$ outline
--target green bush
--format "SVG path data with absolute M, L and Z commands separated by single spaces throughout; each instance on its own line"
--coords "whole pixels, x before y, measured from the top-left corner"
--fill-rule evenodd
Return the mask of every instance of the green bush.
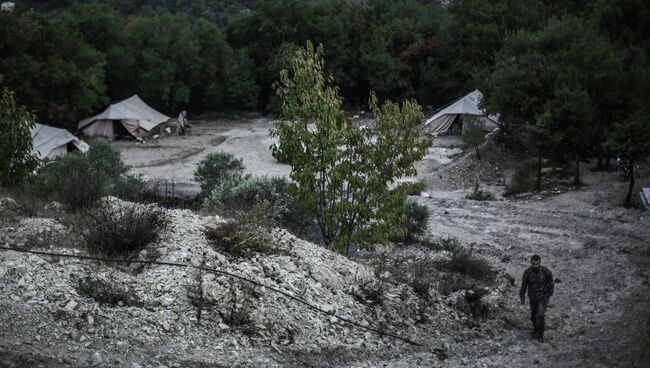
M 245 177 L 233 176 L 228 178 L 220 185 L 215 187 L 211 192 L 206 200 L 207 207 L 214 207 L 229 210 L 244 210 L 252 208 L 256 203 L 266 201 L 273 203 L 277 201 L 280 197 L 288 195 L 288 183 L 284 178 L 276 177 L 257 177 L 249 176 Z
M 445 267 L 448 271 L 459 273 L 479 281 L 492 282 L 495 280 L 496 274 L 487 261 L 475 257 L 472 251 L 462 247 L 458 247 L 454 252 L 453 250 L 452 259 L 445 263 Z
M 91 147 L 87 153 L 72 152 L 57 158 L 41 169 L 35 181 L 39 184 L 39 193 L 43 198 L 56 200 L 73 211 L 89 208 L 96 204 L 98 200 L 107 195 L 114 195 L 132 200 L 137 197 L 136 191 L 144 190 L 144 183 L 139 177 L 126 175 L 127 168 L 121 160 L 119 150 L 104 140 L 96 139 L 90 142 Z
M 521 166 L 516 169 L 510 182 L 506 186 L 506 190 L 505 195 L 513 195 L 532 191 L 535 189 L 536 179 L 536 165 L 533 163 L 529 163 Z
M 194 173 L 195 180 L 200 184 L 203 196 L 209 196 L 215 188 L 222 186 L 228 181 L 241 179 L 245 168 L 241 159 L 236 159 L 232 154 L 220 151 L 209 153 L 202 161 L 201 159 Z
M 75 211 L 91 207 L 106 194 L 109 186 L 107 182 L 108 178 L 101 172 L 95 172 L 92 168 L 89 160 L 88 155 L 77 152 L 73 152 L 58 158 L 40 171 L 37 180 L 40 184 L 41 188 L 40 192 L 43 197 L 55 200 L 61 203 L 70 210 Z
M 273 224 L 270 220 L 271 216 L 268 212 L 269 210 L 268 206 L 260 205 L 248 212 L 238 212 L 235 219 L 208 229 L 205 232 L 206 237 L 216 249 L 237 258 L 249 258 L 256 254 L 276 254 L 281 252 L 269 235 L 269 229 Z
M 148 190 L 145 182 L 140 175 L 121 175 L 116 179 L 112 190 L 110 194 L 127 201 L 142 201 L 148 197 Z
M 402 219 L 402 223 L 391 237 L 391 241 L 411 243 L 419 236 L 423 235 L 426 231 L 429 215 L 429 211 L 427 207 L 423 205 L 421 205 L 414 201 L 407 200 L 397 213 Z
M 481 190 L 479 185 L 480 184 L 476 183 L 472 192 L 472 193 L 469 194 L 464 198 L 468 199 L 480 201 L 485 201 L 494 200 L 495 196 L 490 192 Z
M 89 142 L 91 147 L 87 153 L 88 162 L 92 171 L 102 173 L 107 177 L 116 179 L 123 175 L 127 172 L 127 168 L 122 161 L 119 150 L 109 142 L 104 139 L 98 138 L 99 139 L 94 139 Z
M 417 182 L 410 183 L 404 184 L 408 186 L 407 193 L 408 195 L 412 195 L 419 196 L 426 188 L 426 184 L 423 182 L 419 181 Z
M 256 177 L 252 176 L 242 177 L 232 176 L 219 186 L 214 188 L 204 201 L 204 207 L 222 214 L 229 215 L 240 212 L 249 212 L 260 206 L 265 207 L 269 218 L 276 226 L 280 226 L 301 237 L 316 241 L 317 237 L 314 233 L 314 225 L 313 218 L 307 214 L 305 207 L 293 198 L 289 190 L 289 183 L 285 178 L 277 177 Z
M 90 254 L 109 257 L 119 257 L 126 258 L 131 255 L 138 252 L 150 243 L 158 241 L 160 232 L 167 227 L 169 220 L 164 210 L 156 207 L 139 204 L 135 204 L 118 208 L 109 205 L 101 206 L 87 213 L 85 223 L 87 248 Z

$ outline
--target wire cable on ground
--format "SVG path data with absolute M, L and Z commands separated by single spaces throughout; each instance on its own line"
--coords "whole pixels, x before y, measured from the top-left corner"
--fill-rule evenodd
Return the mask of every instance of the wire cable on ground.
M 80 255 L 57 253 L 4 247 L 0 247 L 0 250 L 49 256 L 58 257 L 76 258 L 76 259 L 97 261 L 119 263 L 136 263 L 158 265 L 185 268 L 191 268 L 213 273 L 220 274 L 265 288 L 274 292 L 282 295 L 320 313 L 333 317 L 361 329 L 373 332 L 381 336 L 386 336 L 417 346 L 423 345 L 407 338 L 379 330 L 375 328 L 363 325 L 347 318 L 341 317 L 326 311 L 300 298 L 294 296 L 286 292 L 251 279 L 232 273 L 214 268 L 190 265 L 182 263 L 178 263 L 158 261 L 113 259 Z

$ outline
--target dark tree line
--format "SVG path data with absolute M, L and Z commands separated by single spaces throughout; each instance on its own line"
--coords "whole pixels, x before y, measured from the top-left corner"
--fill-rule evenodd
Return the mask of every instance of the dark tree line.
M 158 108 L 172 115 L 185 108 L 196 114 L 226 111 L 279 111 L 279 102 L 271 87 L 297 48 L 309 41 L 324 45 L 325 71 L 333 75 L 348 108 L 365 105 L 370 89 L 381 99 L 401 100 L 413 96 L 422 105 L 439 106 L 477 87 L 486 95 L 485 108 L 501 114 L 509 129 L 538 150 L 540 159 L 556 153 L 576 162 L 575 183 L 580 182 L 580 159 L 597 156 L 603 165 L 616 151 L 636 160 L 646 151 L 630 148 L 630 142 L 612 133 L 631 130 L 616 128 L 631 124 L 647 129 L 638 119 L 644 116 L 650 89 L 650 5 L 644 0 L 452 0 L 446 6 L 435 1 L 413 0 L 378 0 L 356 1 L 332 0 L 197 0 L 135 1 L 107 0 L 90 3 L 70 0 L 65 2 L 26 1 L 35 11 L 24 9 L 0 13 L 0 84 L 14 91 L 18 101 L 37 113 L 40 120 L 69 127 L 107 103 L 137 93 Z

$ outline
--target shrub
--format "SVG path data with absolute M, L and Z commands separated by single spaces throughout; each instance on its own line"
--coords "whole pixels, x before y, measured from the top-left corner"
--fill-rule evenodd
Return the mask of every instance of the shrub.
M 276 254 L 281 252 L 269 235 L 268 229 L 273 226 L 268 213 L 268 206 L 261 205 L 255 207 L 254 210 L 247 212 L 238 212 L 236 219 L 218 225 L 212 228 L 208 228 L 205 233 L 207 238 L 215 248 L 236 258 L 240 258 L 251 257 L 254 253 L 263 254 Z
M 493 200 L 495 199 L 494 195 L 490 192 L 488 191 L 484 191 L 480 189 L 479 183 L 476 183 L 472 192 L 472 193 L 469 194 L 464 198 L 468 199 L 480 201 L 486 201 Z
M 397 241 L 412 242 L 419 236 L 425 233 L 429 215 L 429 211 L 427 207 L 423 205 L 421 205 L 414 201 L 407 200 L 399 211 L 399 216 L 403 219 L 402 223 L 391 237 L 391 241 Z
M 149 190 L 147 190 L 146 183 L 140 175 L 121 175 L 114 181 L 113 189 L 110 194 L 127 201 L 139 201 L 143 200 L 149 196 Z
M 266 201 L 273 203 L 281 197 L 288 195 L 287 189 L 288 184 L 284 178 L 274 177 L 242 177 L 232 176 L 225 180 L 221 185 L 214 188 L 211 192 L 206 200 L 206 205 L 212 207 L 230 211 L 233 210 L 246 210 L 252 208 L 256 203 Z
M 280 177 L 252 177 L 232 177 L 226 180 L 221 186 L 214 188 L 204 202 L 205 207 L 221 213 L 248 212 L 260 206 L 264 207 L 269 217 L 268 221 L 272 221 L 275 226 L 279 225 L 287 229 L 296 235 L 315 240 L 313 233 L 314 223 L 312 218 L 306 212 L 306 208 L 301 204 L 290 194 L 288 181 Z
M 41 184 L 41 193 L 44 197 L 53 199 L 61 203 L 73 211 L 89 208 L 105 195 L 108 187 L 107 178 L 102 172 L 93 172 L 87 155 L 77 152 L 73 152 L 58 158 L 40 171 L 38 178 Z
M 202 161 L 201 159 L 194 173 L 195 180 L 200 184 L 203 195 L 210 195 L 213 189 L 222 186 L 227 180 L 233 180 L 242 176 L 245 168 L 241 159 L 236 159 L 232 154 L 220 151 L 209 153 Z
M 164 210 L 157 207 L 135 204 L 119 207 L 107 204 L 89 212 L 86 217 L 86 242 L 89 253 L 102 256 L 126 258 L 138 252 L 149 244 L 158 240 L 160 231 L 164 230 L 169 222 Z
M 360 290 L 363 295 L 356 295 L 356 298 L 363 304 L 373 306 L 383 305 L 386 295 L 386 287 L 383 281 L 381 279 L 365 282 L 360 285 Z
M 496 273 L 490 266 L 488 262 L 482 259 L 474 257 L 472 251 L 461 247 L 459 247 L 453 252 L 451 260 L 448 261 L 445 266 L 447 270 L 465 275 L 477 280 L 488 282 L 493 282 L 495 279 Z
M 529 163 L 521 166 L 516 169 L 511 180 L 507 185 L 505 195 L 512 195 L 522 193 L 529 192 L 535 189 L 536 179 L 536 167 L 534 163 Z
M 37 180 L 40 184 L 39 194 L 45 198 L 52 199 L 60 202 L 73 211 L 89 208 L 95 205 L 99 199 L 107 195 L 124 195 L 129 199 L 134 199 L 133 190 L 144 187 L 142 180 L 133 176 L 124 176 L 127 168 L 121 160 L 118 150 L 104 140 L 96 139 L 91 142 L 91 146 L 88 153 L 72 152 L 58 158 L 44 167 L 38 174 Z
M 412 269 L 412 278 L 411 285 L 414 291 L 418 296 L 424 300 L 429 300 L 429 291 L 432 285 L 432 279 L 433 265 L 430 261 L 425 259 L 420 261 L 416 263 Z
M 410 183 L 404 184 L 408 187 L 407 192 L 408 195 L 414 195 L 419 196 L 426 188 L 426 184 L 423 182 L 419 181 L 417 182 Z
M 119 150 L 110 143 L 104 139 L 99 138 L 90 141 L 90 148 L 87 154 L 88 162 L 92 171 L 102 173 L 107 177 L 117 179 L 127 172 L 127 168 L 122 161 Z
M 105 281 L 88 276 L 89 277 L 81 278 L 77 281 L 76 290 L 80 295 L 92 298 L 99 303 L 113 305 L 121 305 L 139 307 L 141 307 L 145 304 L 134 294 L 129 292 L 127 287 L 118 284 Z

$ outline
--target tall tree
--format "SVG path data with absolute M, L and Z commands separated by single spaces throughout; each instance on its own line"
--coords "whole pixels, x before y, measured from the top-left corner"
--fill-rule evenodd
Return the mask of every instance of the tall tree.
M 30 129 L 34 126 L 35 116 L 26 110 L 26 108 L 17 104 L 14 97 L 13 93 L 4 87 L 1 92 L 0 101 L 0 140 L 2 143 L 0 146 L 0 186 L 13 186 L 21 183 L 28 174 L 37 167 L 37 160 L 32 154 L 32 140 Z
M 298 198 L 316 217 L 324 243 L 344 253 L 351 242 L 367 247 L 386 241 L 391 234 L 392 228 L 400 223 L 398 211 L 406 199 L 407 189 L 404 185 L 391 186 L 398 177 L 415 174 L 413 163 L 425 155 L 430 142 L 422 136 L 420 131 L 422 115 L 418 104 L 410 100 L 406 101 L 400 106 L 387 101 L 381 107 L 373 93 L 370 97 L 369 104 L 375 120 L 371 127 L 359 127 L 345 116 L 338 88 L 333 85 L 333 78 L 323 75 L 324 64 L 322 47 L 315 49 L 308 41 L 306 49 L 299 49 L 291 63 L 291 69 L 282 71 L 276 89 L 283 101 L 281 120 L 277 121 L 271 134 L 279 139 L 279 149 L 285 153 L 292 170 L 290 177 L 295 182 L 294 191 Z
M 641 110 L 622 123 L 616 125 L 612 133 L 608 142 L 612 149 L 621 153 L 626 160 L 629 184 L 624 205 L 630 208 L 635 182 L 635 173 L 636 175 L 635 165 L 638 161 L 646 157 L 650 156 L 650 116 L 648 111 Z
M 2 84 L 15 92 L 17 98 L 36 113 L 44 121 L 73 129 L 79 119 L 106 102 L 105 94 L 104 71 L 105 57 L 88 45 L 78 33 L 70 31 L 49 19 L 34 13 L 16 11 L 18 12 L 0 12 L 0 71 Z
M 579 162 L 582 156 L 589 153 L 591 148 L 600 141 L 597 132 L 603 129 L 598 125 L 608 121 L 600 116 L 609 112 L 605 99 L 609 92 L 606 85 L 615 86 L 621 69 L 621 64 L 612 45 L 604 38 L 599 36 L 592 26 L 575 17 L 565 17 L 560 19 L 551 19 L 545 27 L 538 31 L 520 31 L 507 38 L 502 51 L 498 54 L 495 69 L 486 79 L 482 87 L 486 96 L 484 103 L 490 112 L 500 112 L 507 129 L 523 131 L 528 128 L 532 139 L 529 143 L 534 144 L 540 152 L 554 149 L 575 159 L 575 183 L 580 184 Z M 543 146 L 553 143 L 554 147 Z

